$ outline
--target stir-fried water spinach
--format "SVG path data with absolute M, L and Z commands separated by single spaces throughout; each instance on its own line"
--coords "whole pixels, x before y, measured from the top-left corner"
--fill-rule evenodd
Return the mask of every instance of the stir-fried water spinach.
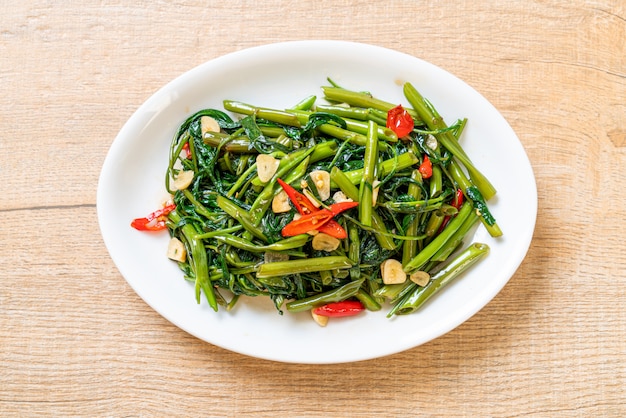
M 195 284 L 196 301 L 200 303 L 203 295 L 216 312 L 220 305 L 231 310 L 241 295 L 270 297 L 279 313 L 309 310 L 322 326 L 328 317 L 352 315 L 365 309 L 375 311 L 388 301 L 392 305 L 388 316 L 413 313 L 433 294 L 489 252 L 486 244 L 464 242 L 469 231 L 480 221 L 494 238 L 502 234 L 486 203 L 496 191 L 471 160 L 458 141 L 467 120 L 447 126 L 432 104 L 409 83 L 403 85 L 407 106 L 386 102 L 367 93 L 347 90 L 329 80 L 330 85 L 322 87 L 324 104 L 313 95 L 287 109 L 272 109 L 225 99 L 224 110 L 206 109 L 198 111 L 183 122 L 172 140 L 165 184 L 174 199 L 163 209 L 133 223 L 148 229 L 168 228 L 171 238 L 168 256 L 177 261 L 186 279 Z

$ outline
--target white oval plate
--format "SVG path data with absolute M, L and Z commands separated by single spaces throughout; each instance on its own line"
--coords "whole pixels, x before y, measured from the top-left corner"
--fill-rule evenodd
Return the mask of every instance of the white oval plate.
M 422 344 L 449 332 L 475 314 L 499 292 L 518 268 L 530 245 L 536 219 L 537 197 L 534 175 L 522 145 L 507 122 L 487 100 L 464 82 L 440 68 L 412 56 L 375 46 L 339 41 L 299 41 L 266 45 L 229 54 L 200 65 L 169 83 L 153 95 L 132 115 L 112 144 L 101 171 L 97 196 L 98 219 L 105 244 L 120 272 L 140 297 L 161 315 L 185 331 L 205 341 L 232 351 L 269 360 L 298 363 L 335 363 L 364 360 L 399 352 Z M 320 86 L 327 85 L 327 77 L 352 90 L 367 90 L 385 101 L 407 104 L 401 89 L 402 82 L 409 81 L 429 100 L 449 123 L 464 117 L 469 119 L 462 142 L 470 157 L 497 188 L 498 194 L 489 205 L 505 235 L 493 240 L 480 225 L 473 241 L 486 242 L 491 248 L 490 254 L 462 277 L 452 283 L 415 314 L 388 319 L 385 311 L 366 313 L 354 318 L 333 319 L 325 329 L 314 323 L 308 313 L 279 315 L 267 298 L 241 298 L 234 311 L 213 313 L 204 299 L 200 305 L 195 303 L 193 285 L 185 281 L 176 264 L 165 257 L 168 233 L 140 233 L 129 226 L 129 222 L 154 210 L 165 200 L 164 177 L 170 142 L 179 124 L 192 113 L 203 108 L 222 108 L 222 99 L 232 99 L 267 107 L 286 108 L 312 94 L 321 95 Z

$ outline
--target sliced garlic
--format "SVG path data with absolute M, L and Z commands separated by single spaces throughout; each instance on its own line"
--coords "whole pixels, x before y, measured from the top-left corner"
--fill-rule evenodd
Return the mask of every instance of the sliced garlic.
M 436 137 L 431 134 L 429 134 L 425 142 L 426 146 L 432 150 L 436 150 L 438 146 L 438 142 L 436 138 Z
M 423 287 L 427 285 L 428 284 L 430 280 L 430 274 L 424 271 L 417 271 L 413 273 L 409 276 L 410 280 L 418 285 Z
M 275 213 L 283 213 L 288 212 L 292 209 L 289 203 L 289 199 L 287 194 L 283 189 L 272 199 L 272 211 Z
M 311 310 L 311 314 L 314 321 L 319 325 L 323 327 L 324 327 L 328 324 L 329 318 L 330 317 L 318 315 L 313 312 L 313 310 Z
M 178 190 L 184 190 L 189 187 L 193 180 L 194 176 L 194 171 L 190 170 L 185 171 L 179 171 L 175 177 L 173 183 L 174 188 Z
M 316 234 L 312 240 L 312 245 L 313 249 L 328 252 L 336 250 L 340 244 L 340 240 L 327 234 L 319 232 L 321 233 Z
M 309 174 L 315 185 L 321 200 L 323 201 L 327 200 L 330 196 L 330 173 L 324 170 L 314 170 Z
M 353 200 L 354 199 L 348 198 L 342 191 L 338 191 L 333 194 L 333 200 L 335 203 L 348 202 L 352 202 Z
M 261 182 L 265 183 L 269 181 L 274 175 L 279 167 L 280 161 L 272 156 L 267 154 L 260 154 L 256 156 L 257 171 L 258 177 Z
M 200 120 L 201 124 L 201 133 L 203 137 L 205 133 L 210 132 L 220 132 L 220 128 L 221 129 L 217 120 L 209 116 L 202 116 Z
M 167 252 L 167 257 L 172 260 L 181 262 L 185 262 L 186 258 L 186 250 L 184 244 L 178 239 L 176 237 L 172 237 L 169 242 Z
M 406 282 L 407 276 L 403 269 L 402 263 L 400 261 L 393 259 L 386 259 L 381 265 L 381 272 L 384 285 L 385 284 L 400 284 Z

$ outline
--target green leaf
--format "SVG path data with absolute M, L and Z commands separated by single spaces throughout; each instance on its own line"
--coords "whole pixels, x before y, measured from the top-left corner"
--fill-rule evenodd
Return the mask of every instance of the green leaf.
M 471 186 L 466 189 L 467 196 L 473 201 L 474 206 L 489 226 L 493 226 L 496 222 L 495 218 L 493 216 L 489 210 L 487 205 L 482 195 L 476 186 Z

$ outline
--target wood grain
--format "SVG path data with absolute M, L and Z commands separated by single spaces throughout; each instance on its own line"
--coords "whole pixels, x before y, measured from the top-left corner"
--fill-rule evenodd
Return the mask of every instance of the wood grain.
M 626 5 L 620 0 L 435 2 L 361 1 L 105 2 L 26 1 L 4 5 L 0 23 L 0 126 L 0 215 L 0 255 L 0 416 L 339 416 L 343 417 L 396 416 L 620 417 L 625 415 L 624 390 L 626 383 L 626 260 L 624 240 L 626 213 Z M 534 239 L 526 259 L 504 290 L 478 314 L 449 334 L 422 346 L 385 358 L 348 364 L 319 366 L 282 364 L 245 357 L 199 341 L 173 326 L 150 308 L 128 286 L 111 261 L 101 239 L 96 219 L 95 196 L 100 167 L 116 134 L 135 109 L 162 85 L 189 69 L 219 55 L 256 45 L 295 39 L 344 39 L 385 46 L 426 59 L 467 81 L 499 109 L 522 140 L 535 172 L 540 201 Z

